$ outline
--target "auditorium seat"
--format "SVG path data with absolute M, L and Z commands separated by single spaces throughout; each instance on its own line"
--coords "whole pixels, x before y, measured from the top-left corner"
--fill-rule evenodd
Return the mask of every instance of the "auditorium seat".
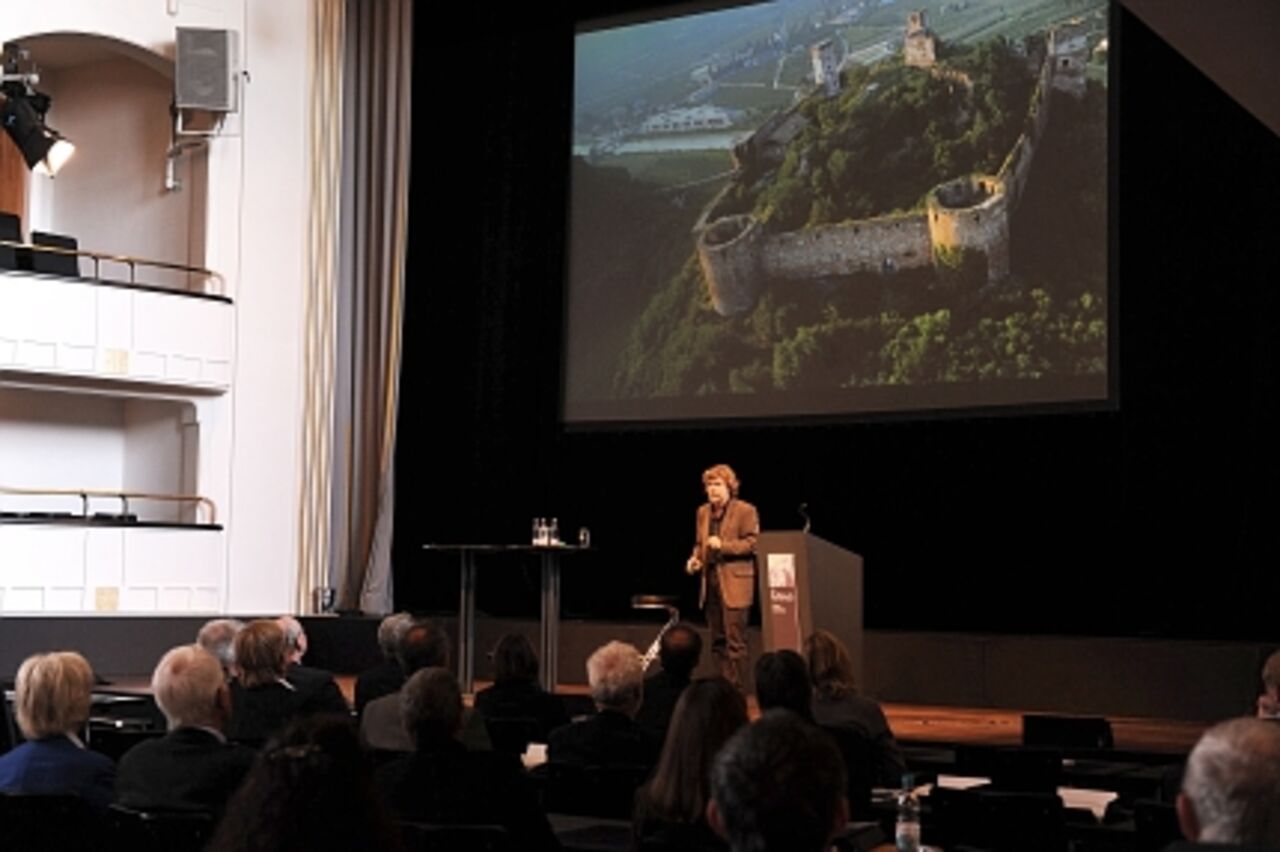
M 438 825 L 409 822 L 400 822 L 400 829 L 406 852 L 455 852 L 462 849 L 471 852 L 507 852 L 513 848 L 509 835 L 502 826 L 488 825 Z
M 0 241 L 22 242 L 20 218 L 14 214 L 0 211 Z M 18 260 L 18 252 L 14 246 L 0 245 L 0 269 L 8 269 L 15 270 L 20 268 Z
M 69 277 L 80 277 L 79 260 L 77 256 L 58 253 L 41 251 L 37 248 L 31 250 L 31 265 L 32 271 Z M 73 237 L 34 230 L 31 235 L 31 240 L 34 246 L 49 246 L 61 249 L 74 250 L 78 249 L 78 241 Z
M 199 812 L 153 811 L 140 811 L 113 804 L 109 809 L 107 822 L 116 841 L 116 848 L 130 852 L 199 852 L 211 838 L 215 824 L 212 814 Z
M 529 773 L 538 785 L 544 812 L 621 819 L 629 819 L 634 808 L 635 792 L 650 774 L 651 767 L 636 766 L 582 767 L 546 762 Z
M 1134 801 L 1133 815 L 1136 837 L 1135 852 L 1159 852 L 1172 843 L 1182 838 L 1174 803 L 1143 799 Z
M 32 849 L 57 850 L 61 852 L 100 852 L 107 823 L 80 797 L 65 795 L 0 794 L 0 841 L 5 849 L 23 850 Z
M 1066 817 L 1061 798 L 1055 794 L 999 791 L 986 789 L 952 790 L 935 788 L 929 797 L 930 817 L 925 826 L 925 843 L 946 848 L 969 847 L 996 852 L 1057 852 L 1066 848 Z
M 530 742 L 538 741 L 542 733 L 542 726 L 538 719 L 530 717 L 486 717 L 484 721 L 494 751 L 522 755 Z

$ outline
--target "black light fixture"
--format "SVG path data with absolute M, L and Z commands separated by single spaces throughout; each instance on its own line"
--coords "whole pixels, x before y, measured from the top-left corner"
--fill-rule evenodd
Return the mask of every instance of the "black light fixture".
M 50 96 L 33 89 L 40 77 L 33 69 L 21 67 L 29 64 L 26 52 L 13 45 L 5 45 L 3 71 L 0 75 L 0 122 L 21 152 L 29 168 L 52 177 L 62 167 L 74 152 L 74 145 L 45 123 L 45 117 L 51 104 Z

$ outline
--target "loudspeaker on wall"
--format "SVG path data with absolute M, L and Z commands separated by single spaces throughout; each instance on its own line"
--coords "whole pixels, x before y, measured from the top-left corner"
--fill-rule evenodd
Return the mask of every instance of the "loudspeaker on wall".
M 175 103 L 178 109 L 194 109 L 215 112 L 234 112 L 237 108 L 237 88 L 235 80 L 238 42 L 237 33 L 232 30 L 178 27 L 176 31 L 175 56 Z

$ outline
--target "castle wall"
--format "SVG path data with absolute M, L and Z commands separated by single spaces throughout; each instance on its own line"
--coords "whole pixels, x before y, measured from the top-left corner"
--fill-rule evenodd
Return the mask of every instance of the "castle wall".
M 1052 54 L 1048 54 L 1041 66 L 1036 86 L 1033 92 L 1026 122 L 1026 129 L 1018 138 L 997 174 L 997 178 L 1003 182 L 1009 198 L 1009 211 L 1014 210 L 1020 200 L 1034 156 L 1048 122 L 1051 99 L 1050 95 L 1054 71 Z
M 760 261 L 760 224 L 752 217 L 746 214 L 719 219 L 700 235 L 697 246 L 699 260 L 714 308 L 723 317 L 745 312 L 753 307 L 763 284 L 763 278 Z
M 815 278 L 846 275 L 858 272 L 880 272 L 887 268 L 910 268 L 928 265 L 931 261 L 929 230 L 923 214 L 879 218 L 819 227 L 776 235 L 768 239 L 762 247 L 762 265 L 768 275 L 785 278 Z

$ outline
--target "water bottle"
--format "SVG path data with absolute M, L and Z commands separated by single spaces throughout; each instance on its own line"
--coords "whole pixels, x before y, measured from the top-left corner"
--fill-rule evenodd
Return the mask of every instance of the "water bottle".
M 547 544 L 553 546 L 557 546 L 561 544 L 558 523 L 558 519 L 554 517 L 550 519 L 550 522 L 547 537 Z
M 895 833 L 895 844 L 898 852 L 916 852 L 920 849 L 921 829 L 921 808 L 919 800 L 914 791 L 915 785 L 914 775 L 906 772 L 902 779 L 903 788 L 897 799 L 897 817 Z

